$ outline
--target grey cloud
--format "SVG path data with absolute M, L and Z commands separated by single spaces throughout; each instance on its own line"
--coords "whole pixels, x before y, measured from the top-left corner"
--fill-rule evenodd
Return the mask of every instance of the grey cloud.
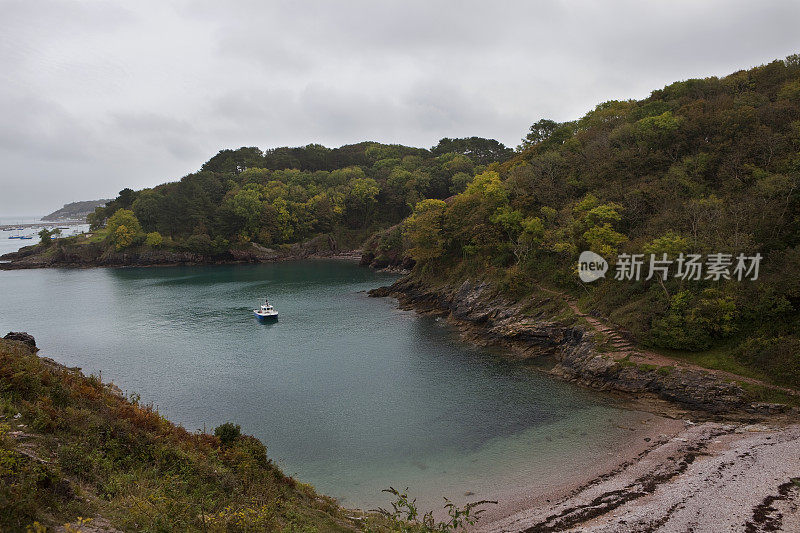
M 318 142 L 333 146 L 367 139 L 432 147 L 442 136 L 482 135 L 515 146 L 530 124 L 540 118 L 575 119 L 603 100 L 639 98 L 672 81 L 698 76 L 721 75 L 800 51 L 799 3 L 787 0 L 759 2 L 732 0 L 642 2 L 631 0 L 598 2 L 558 1 L 350 1 L 346 2 L 242 0 L 222 3 L 213 0 L 139 1 L 43 1 L 9 0 L 4 2 L 0 28 L 0 185 L 0 213 L 43 213 L 69 200 L 108 196 L 126 186 L 150 186 L 192 172 L 220 148 L 257 145 L 262 148 Z

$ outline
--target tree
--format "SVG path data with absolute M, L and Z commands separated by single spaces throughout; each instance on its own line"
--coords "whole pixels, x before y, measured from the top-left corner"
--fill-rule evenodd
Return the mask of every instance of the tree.
M 119 208 L 127 209 L 131 207 L 136 197 L 136 192 L 129 188 L 125 188 L 119 192 L 119 196 L 115 201 Z
M 556 130 L 561 124 L 549 119 L 541 119 L 530 126 L 528 134 L 522 139 L 522 143 L 520 146 L 520 150 L 525 149 L 542 142 L 548 139 Z
M 232 173 L 237 174 L 251 167 L 260 166 L 264 161 L 264 154 L 256 147 L 243 147 L 236 150 L 225 149 L 220 151 L 202 166 L 200 170 L 224 173 Z
M 659 115 L 643 118 L 636 123 L 637 127 L 636 136 L 644 146 L 656 150 L 660 149 L 665 151 L 669 146 L 671 141 L 675 133 L 683 122 L 683 117 L 676 117 L 671 111 L 667 111 Z
M 679 235 L 674 232 L 670 231 L 660 237 L 654 239 L 643 247 L 644 254 L 654 254 L 660 257 L 666 253 L 668 257 L 675 258 L 681 253 L 687 252 L 689 248 L 689 243 L 687 239 Z
M 502 162 L 510 158 L 513 154 L 513 150 L 496 140 L 472 136 L 468 138 L 442 138 L 437 145 L 431 149 L 431 153 L 438 156 L 448 153 L 455 153 L 465 155 L 475 163 L 483 165 L 487 165 L 494 162 Z
M 236 219 L 237 223 L 237 227 L 234 231 L 241 232 L 251 238 L 258 232 L 260 225 L 264 208 L 264 203 L 263 199 L 264 195 L 262 187 L 254 184 L 250 184 L 239 190 L 225 200 L 223 208 L 228 210 Z
M 589 229 L 583 234 L 583 238 L 588 244 L 590 250 L 595 252 L 606 258 L 616 255 L 619 245 L 628 240 L 626 236 L 613 229 L 610 224 L 605 223 L 599 226 L 594 226 Z
M 37 233 L 40 237 L 40 243 L 45 246 L 49 246 L 52 242 L 52 237 L 56 236 L 61 234 L 61 230 L 57 228 L 51 230 L 44 228 Z
M 374 179 L 368 178 L 357 178 L 349 180 L 345 201 L 349 211 L 357 216 L 356 220 L 360 220 L 360 227 L 366 226 L 369 218 L 376 205 L 376 199 L 379 192 L 379 188 L 377 183 Z
M 142 190 L 131 206 L 132 210 L 144 229 L 152 231 L 157 228 L 159 219 L 163 216 L 164 210 L 162 205 L 163 201 L 163 195 L 151 189 Z
M 534 250 L 540 247 L 542 243 L 544 235 L 544 225 L 541 219 L 537 217 L 527 217 L 521 221 L 521 231 L 517 239 L 514 251 L 517 261 L 524 261 L 528 259 Z
M 126 248 L 132 245 L 136 236 L 136 232 L 124 224 L 119 224 L 112 235 L 116 249 L 119 250 Z
M 440 256 L 443 252 L 442 219 L 447 206 L 444 201 L 435 199 L 426 199 L 415 205 L 412 215 L 407 218 L 403 226 L 403 235 L 408 241 L 410 255 L 418 262 L 423 262 Z
M 451 183 L 450 192 L 453 194 L 458 194 L 464 191 L 474 177 L 464 172 L 458 172 L 451 177 Z
M 137 237 L 141 234 L 142 230 L 141 225 L 132 211 L 127 209 L 119 209 L 108 220 L 107 227 L 110 240 L 115 245 L 117 250 L 123 249 L 132 245 Z

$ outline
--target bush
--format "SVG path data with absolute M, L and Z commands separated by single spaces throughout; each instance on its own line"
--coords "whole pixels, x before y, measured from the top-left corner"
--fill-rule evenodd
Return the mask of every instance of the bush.
M 147 234 L 145 241 L 146 246 L 151 247 L 160 247 L 163 243 L 163 239 L 162 235 L 158 232 L 151 232 Z
M 206 234 L 195 234 L 186 239 L 184 245 L 187 250 L 195 253 L 204 254 L 209 254 L 213 252 L 213 243 L 210 237 Z
M 220 440 L 223 445 L 229 445 L 241 436 L 241 427 L 237 424 L 231 422 L 227 422 L 214 429 L 214 433 Z
M 732 298 L 715 289 L 707 289 L 698 297 L 686 290 L 678 292 L 671 299 L 670 308 L 666 315 L 654 321 L 650 336 L 651 343 L 658 347 L 683 350 L 703 350 L 711 347 L 714 340 L 727 338 L 736 332 L 737 307 Z
M 408 489 L 402 492 L 391 487 L 382 491 L 391 494 L 394 498 L 391 511 L 381 508 L 376 511 L 388 520 L 392 531 L 399 531 L 411 533 L 460 532 L 477 523 L 487 504 L 497 504 L 497 501 L 484 500 L 468 503 L 463 507 L 458 507 L 446 498 L 444 508 L 449 516 L 446 521 L 439 522 L 435 520 L 431 511 L 422 514 L 416 505 L 416 499 L 411 499 L 408 495 Z

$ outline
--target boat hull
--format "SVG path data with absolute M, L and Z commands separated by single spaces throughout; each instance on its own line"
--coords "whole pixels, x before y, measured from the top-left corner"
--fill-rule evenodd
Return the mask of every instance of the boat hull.
M 270 314 L 262 314 L 258 312 L 254 311 L 254 316 L 260 320 L 267 321 L 276 321 L 278 318 L 278 313 Z

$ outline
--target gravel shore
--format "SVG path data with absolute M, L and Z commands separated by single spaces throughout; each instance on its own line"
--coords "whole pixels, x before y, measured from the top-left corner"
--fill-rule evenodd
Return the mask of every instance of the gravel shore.
M 686 421 L 681 431 L 660 436 L 635 458 L 591 480 L 568 494 L 534 502 L 527 508 L 500 519 L 482 521 L 474 531 L 482 533 L 568 531 L 595 532 L 641 532 L 800 531 L 800 425 L 773 427 L 761 425 L 739 425 L 710 422 L 696 424 Z

